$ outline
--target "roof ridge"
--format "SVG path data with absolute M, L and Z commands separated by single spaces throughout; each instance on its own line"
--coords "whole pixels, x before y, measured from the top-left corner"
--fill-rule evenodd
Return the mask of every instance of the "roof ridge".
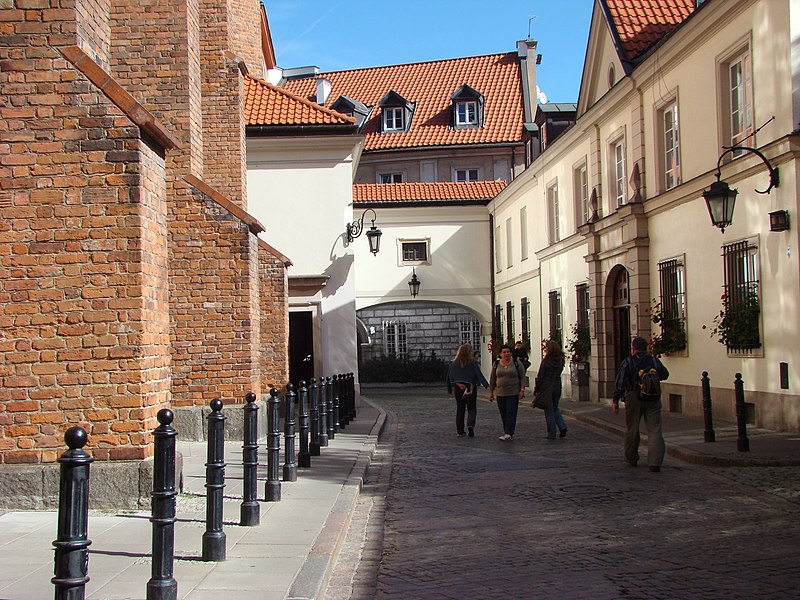
M 507 51 L 505 52 L 490 53 L 484 54 L 459 57 L 454 57 L 442 59 L 435 59 L 420 61 L 416 61 L 386 65 L 381 65 L 351 69 L 345 69 L 330 71 L 320 72 L 314 76 L 310 76 L 305 78 L 293 78 L 296 79 L 315 79 L 326 74 L 347 73 L 353 73 L 353 72 L 392 68 L 396 67 L 448 62 L 462 60 L 484 58 L 494 56 L 503 56 L 511 54 L 516 54 L 516 51 Z
M 274 91 L 303 104 L 314 110 L 342 120 L 349 124 L 355 123 L 355 118 L 349 116 L 328 108 L 283 88 L 276 86 L 263 79 L 254 76 L 246 73 L 245 77 L 249 78 L 259 84 L 264 86 L 268 89 Z

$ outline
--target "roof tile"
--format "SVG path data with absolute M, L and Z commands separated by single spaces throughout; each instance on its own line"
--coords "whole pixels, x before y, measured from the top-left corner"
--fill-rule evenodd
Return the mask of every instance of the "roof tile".
M 355 204 L 364 203 L 390 203 L 413 202 L 446 202 L 462 200 L 490 200 L 499 194 L 506 186 L 505 181 L 498 180 L 494 181 L 458 182 L 393 183 L 389 184 L 353 184 L 353 200 Z
M 245 75 L 245 112 L 247 125 L 300 125 L 355 124 L 355 119 L 319 105 L 305 98 L 296 95 L 285 89 L 273 85 L 261 79 Z
M 649 49 L 682 22 L 694 11 L 695 5 L 694 0 L 605 0 L 608 11 L 619 36 L 627 60 L 633 61 L 645 54 Z

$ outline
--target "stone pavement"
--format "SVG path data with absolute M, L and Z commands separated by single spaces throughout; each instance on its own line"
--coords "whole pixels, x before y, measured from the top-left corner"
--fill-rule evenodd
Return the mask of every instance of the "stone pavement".
M 736 453 L 736 429 L 731 423 L 715 423 L 718 443 L 704 444 L 702 420 L 664 413 L 664 426 L 669 456 L 661 475 L 624 467 L 621 456 L 622 415 L 615 416 L 607 405 L 561 401 L 570 426 L 566 440 L 545 441 L 543 414 L 523 405 L 516 440 L 507 444 L 496 439 L 501 432 L 496 408 L 482 397 L 476 439 L 455 437 L 452 400 L 439 387 L 366 388 L 358 417 L 312 460 L 312 469 L 298 469 L 298 482 L 283 482 L 281 502 L 261 504 L 261 525 L 251 528 L 238 527 L 241 492 L 241 442 L 226 443 L 225 527 L 228 560 L 209 564 L 200 560 L 205 511 L 204 482 L 205 444 L 179 442 L 184 458 L 185 492 L 178 497 L 175 574 L 180 598 L 201 600 L 225 594 L 228 599 L 315 598 L 331 600 L 381 598 L 526 598 L 544 595 L 568 598 L 639 598 L 796 597 L 800 559 L 797 511 L 800 495 L 800 435 L 749 429 L 751 453 Z M 143 598 L 150 575 L 150 525 L 147 513 L 91 513 L 88 600 Z M 56 512 L 10 512 L 0 515 L 0 547 L 5 551 L 0 573 L 0 600 L 52 598 L 53 540 L 56 535 Z M 260 446 L 259 495 L 263 495 L 266 447 Z M 761 465 L 755 470 L 729 465 Z
M 543 414 L 523 405 L 514 442 L 498 441 L 502 432 L 496 407 L 480 401 L 476 438 L 455 437 L 454 404 L 441 390 L 406 389 L 400 390 L 365 390 L 365 396 L 387 413 L 388 432 L 394 429 L 391 482 L 386 487 L 384 529 L 378 535 L 379 518 L 361 528 L 383 543 L 373 596 L 355 573 L 349 588 L 337 562 L 327 599 L 348 598 L 588 598 L 796 598 L 800 584 L 800 518 L 800 466 L 711 467 L 668 456 L 661 474 L 624 465 L 621 438 L 613 433 L 610 407 L 567 402 L 569 431 L 566 439 L 546 440 Z M 665 415 L 668 444 L 688 446 L 687 457 L 703 460 L 717 452 L 721 461 L 729 452 L 727 436 L 702 453 L 692 445 L 702 443 L 702 422 L 671 423 L 677 415 Z M 775 459 L 774 450 L 784 448 L 796 458 L 797 437 L 753 431 L 749 461 L 754 465 L 761 456 L 768 465 Z M 363 560 L 377 559 L 364 545 L 359 550 Z M 595 417 L 594 425 L 610 422 L 601 429 L 583 423 Z M 348 553 L 346 541 L 339 558 L 340 564 Z

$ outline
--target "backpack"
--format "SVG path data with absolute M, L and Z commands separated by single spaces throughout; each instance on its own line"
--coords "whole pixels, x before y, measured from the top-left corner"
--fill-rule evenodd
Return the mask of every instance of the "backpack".
M 639 391 L 639 399 L 643 401 L 654 400 L 659 400 L 661 397 L 661 391 L 660 378 L 657 371 L 655 361 L 651 360 L 651 365 L 648 369 L 643 363 L 636 374 L 635 381 Z M 633 367 L 633 361 L 631 363 Z

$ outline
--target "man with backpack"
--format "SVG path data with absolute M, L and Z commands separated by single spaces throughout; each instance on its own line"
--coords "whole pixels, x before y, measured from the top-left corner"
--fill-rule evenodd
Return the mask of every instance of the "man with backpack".
M 626 431 L 624 447 L 625 459 L 628 464 L 635 467 L 638 463 L 640 438 L 639 432 L 640 420 L 644 417 L 648 438 L 648 463 L 650 471 L 659 472 L 664 459 L 665 445 L 662 433 L 661 410 L 661 395 L 660 382 L 669 378 L 669 372 L 657 358 L 647 354 L 647 340 L 638 336 L 632 339 L 631 355 L 624 360 L 617 375 L 612 406 L 614 413 L 618 413 L 620 400 L 625 401 L 625 411 Z

